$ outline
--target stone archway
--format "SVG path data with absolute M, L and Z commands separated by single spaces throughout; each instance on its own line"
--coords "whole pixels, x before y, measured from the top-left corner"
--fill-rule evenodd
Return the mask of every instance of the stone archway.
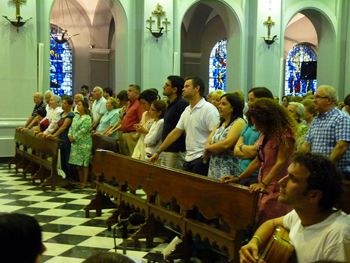
M 128 39 L 127 34 L 127 19 L 122 4 L 117 0 L 90 0 L 87 2 L 83 0 L 54 0 L 51 12 L 51 17 L 50 22 L 61 27 L 67 28 L 69 32 L 78 33 L 80 34 L 71 39 L 74 46 L 73 84 L 76 91 L 79 91 L 80 86 L 84 84 L 88 84 L 92 86 L 98 85 L 104 87 L 110 86 L 113 89 L 118 86 L 117 81 L 123 89 L 128 81 L 125 65 L 128 61 L 126 52 Z M 69 22 L 62 25 L 62 19 L 60 15 L 63 11 L 65 14 L 65 20 Z M 119 51 L 115 48 L 116 44 L 123 51 Z M 114 27 L 114 32 L 111 37 L 111 28 Z M 68 4 L 59 5 L 61 1 Z M 123 65 L 121 68 L 115 65 Z M 113 38 L 115 41 L 108 41 Z
M 208 74 L 209 60 L 210 53 L 214 45 L 220 40 L 227 38 L 228 42 L 227 49 L 227 91 L 229 92 L 239 88 L 242 82 L 242 75 L 239 69 L 242 65 L 242 55 L 240 23 L 236 15 L 231 6 L 227 5 L 224 1 L 201 1 L 195 3 L 187 9 L 182 20 L 181 31 L 181 75 L 197 75 L 203 78 L 204 82 L 208 83 L 209 78 Z
M 284 89 L 284 95 L 295 95 L 299 96 L 304 95 L 309 91 L 313 93 L 315 91 L 317 80 L 306 79 L 305 72 L 307 65 L 311 70 L 311 66 L 315 66 L 317 62 L 310 62 L 315 60 L 317 60 L 318 38 L 315 28 L 310 19 L 301 13 L 297 13 L 289 22 L 285 30 L 284 39 L 284 59 L 285 63 L 284 68 L 285 72 Z
M 301 9 L 295 10 L 287 21 L 289 22 L 295 15 L 299 13 L 306 17 L 312 24 L 316 32 L 318 42 L 317 45 L 318 54 L 317 65 L 317 79 L 318 85 L 327 84 L 332 85 L 338 88 L 339 81 L 338 74 L 339 66 L 337 62 L 338 57 L 336 46 L 336 41 L 335 26 L 333 20 L 327 15 L 327 11 L 319 8 L 311 7 L 302 7 Z
M 50 18 L 50 23 L 65 29 L 67 29 L 69 34 L 72 35 L 79 34 L 70 38 L 70 41 L 72 45 L 73 59 L 73 93 L 79 90 L 80 86 L 84 84 L 90 84 L 90 76 L 89 48 L 90 42 L 90 34 L 91 24 L 85 8 L 80 4 L 78 0 L 68 0 L 67 2 L 64 0 L 55 0 L 52 6 Z

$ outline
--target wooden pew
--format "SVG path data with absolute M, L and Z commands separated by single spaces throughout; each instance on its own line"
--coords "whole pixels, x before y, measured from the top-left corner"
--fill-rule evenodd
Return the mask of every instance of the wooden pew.
M 15 135 L 16 152 L 15 156 L 13 160 L 16 166 L 16 173 L 18 172 L 18 168 L 23 168 L 24 177 L 29 170 L 32 174 L 33 181 L 40 179 L 42 187 L 50 186 L 52 190 L 55 190 L 55 187 L 62 184 L 62 178 L 58 176 L 57 171 L 58 152 L 59 146 L 59 140 L 51 140 L 40 137 L 35 136 L 31 131 L 20 131 L 16 130 Z
M 7 168 L 11 169 L 11 164 L 14 164 L 15 166 L 16 175 L 18 173 L 18 169 L 22 168 L 23 169 L 28 165 L 29 161 L 25 158 L 24 159 L 24 155 L 27 151 L 27 144 L 26 140 L 27 136 L 24 133 L 17 130 L 15 132 L 15 155 L 10 161 L 8 165 L 9 167 Z
M 92 134 L 93 148 L 93 155 L 97 149 L 102 149 L 111 151 L 117 153 L 119 153 L 119 143 L 117 139 L 113 137 L 111 137 L 99 135 L 94 134 L 93 136 Z
M 156 166 L 146 162 L 135 160 L 125 156 L 106 151 L 97 151 L 94 157 L 92 170 L 97 178 L 97 195 L 85 209 L 88 215 L 89 210 L 96 209 L 98 215 L 104 207 L 104 201 L 109 197 L 113 197 L 118 205 L 119 215 L 127 207 L 139 211 L 145 215 L 147 219 L 145 224 L 139 232 L 134 235 L 135 239 L 144 235 L 150 243 L 155 235 L 160 222 L 177 230 L 185 237 L 196 236 L 227 255 L 229 261 L 238 263 L 238 251 L 244 234 L 246 230 L 255 226 L 255 216 L 258 194 L 251 194 L 247 187 L 236 185 L 225 185 L 209 178 L 178 170 Z M 195 206 L 203 216 L 204 221 L 188 217 L 189 213 Z M 169 209 L 165 204 L 175 199 L 180 208 L 179 211 Z M 218 219 L 226 228 L 221 228 L 216 225 L 206 224 L 205 220 Z M 143 189 L 146 195 L 144 199 L 134 193 L 136 189 Z

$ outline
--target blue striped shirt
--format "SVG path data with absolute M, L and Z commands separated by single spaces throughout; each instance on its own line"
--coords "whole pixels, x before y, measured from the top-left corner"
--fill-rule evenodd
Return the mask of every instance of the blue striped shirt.
M 335 146 L 338 141 L 343 141 L 350 142 L 350 117 L 343 112 L 336 108 L 333 109 L 323 114 L 319 114 L 313 121 L 311 124 L 309 131 L 307 135 L 306 140 L 311 146 L 311 152 L 320 154 L 329 157 Z M 338 161 L 337 164 L 338 168 L 343 172 L 350 172 L 350 151 L 348 148 L 347 150 Z

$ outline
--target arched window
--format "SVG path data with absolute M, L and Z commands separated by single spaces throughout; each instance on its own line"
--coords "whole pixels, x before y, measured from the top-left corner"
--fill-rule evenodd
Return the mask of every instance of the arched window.
M 211 52 L 209 60 L 209 93 L 216 90 L 221 90 L 226 91 L 226 69 L 227 47 L 227 41 L 228 40 L 224 39 L 215 44 Z
M 316 75 L 317 67 L 317 55 L 314 46 L 308 43 L 302 43 L 296 45 L 292 48 L 288 54 L 286 62 L 285 89 L 284 95 L 298 96 L 302 96 L 306 94 L 310 91 L 314 94 L 317 83 Z
M 56 94 L 60 96 L 65 94 L 68 95 L 72 95 L 72 50 L 70 46 L 68 41 L 61 43 L 56 42 L 53 37 L 54 33 L 50 32 L 51 39 L 50 40 L 50 89 Z

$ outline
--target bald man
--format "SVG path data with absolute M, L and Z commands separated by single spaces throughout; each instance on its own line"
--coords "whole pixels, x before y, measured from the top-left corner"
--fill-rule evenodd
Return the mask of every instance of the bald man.
M 34 106 L 31 116 L 29 116 L 24 127 L 25 128 L 27 128 L 31 123 L 37 115 L 39 110 L 39 112 L 45 110 L 45 105 L 43 101 L 43 97 L 39 92 L 35 92 L 33 96 L 33 100 L 35 105 Z

